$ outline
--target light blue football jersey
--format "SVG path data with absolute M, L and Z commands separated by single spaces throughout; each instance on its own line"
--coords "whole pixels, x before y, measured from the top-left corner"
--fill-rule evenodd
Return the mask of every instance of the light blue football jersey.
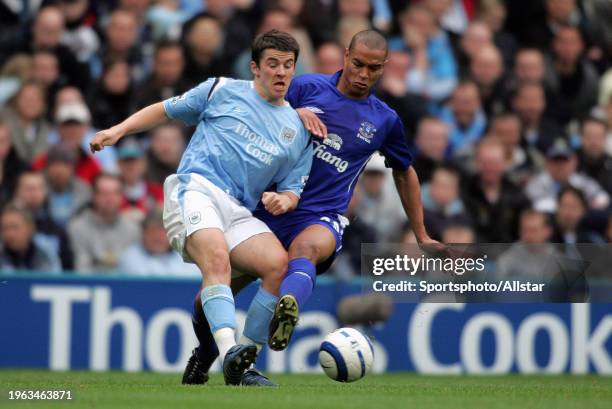
M 282 106 L 273 105 L 263 99 L 254 88 L 253 82 L 223 78 L 211 78 L 180 96 L 165 100 L 163 104 L 168 117 L 197 127 L 178 167 L 177 174 L 198 174 L 204 177 L 233 197 L 251 211 L 255 208 L 265 190 L 274 185 L 277 192 L 291 191 L 299 197 L 310 172 L 313 155 L 313 149 L 309 134 L 304 127 L 296 111 L 288 105 Z

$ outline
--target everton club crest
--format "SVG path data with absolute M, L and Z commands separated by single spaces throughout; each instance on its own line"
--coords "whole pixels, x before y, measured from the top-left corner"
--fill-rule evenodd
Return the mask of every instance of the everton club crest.
M 368 143 L 371 143 L 371 141 L 377 129 L 369 122 L 365 121 L 361 123 L 361 124 L 357 134 L 357 137 Z

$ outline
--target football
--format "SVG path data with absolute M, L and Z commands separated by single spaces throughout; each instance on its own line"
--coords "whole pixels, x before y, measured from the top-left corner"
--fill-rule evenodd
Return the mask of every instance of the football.
M 340 328 L 327 335 L 320 347 L 319 354 L 319 362 L 326 375 L 339 382 L 352 382 L 363 378 L 370 370 L 372 366 L 374 357 L 373 348 L 368 338 L 359 331 L 352 328 Z

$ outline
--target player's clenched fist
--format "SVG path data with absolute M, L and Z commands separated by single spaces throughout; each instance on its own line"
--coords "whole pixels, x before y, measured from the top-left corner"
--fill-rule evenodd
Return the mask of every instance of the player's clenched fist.
M 122 134 L 113 128 L 103 130 L 96 133 L 96 134 L 90 143 L 90 148 L 93 154 L 94 152 L 103 150 L 104 146 L 108 146 L 113 145 L 122 137 Z
M 276 216 L 280 215 L 292 210 L 297 206 L 298 198 L 293 193 L 287 192 L 275 193 L 277 192 L 264 192 L 262 196 L 262 203 L 267 211 Z

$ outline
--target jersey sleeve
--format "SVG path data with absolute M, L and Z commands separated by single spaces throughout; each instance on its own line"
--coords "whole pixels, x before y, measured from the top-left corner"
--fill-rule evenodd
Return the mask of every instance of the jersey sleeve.
M 312 142 L 307 132 L 306 137 L 308 141 L 307 145 L 301 154 L 298 161 L 285 177 L 277 183 L 277 192 L 291 192 L 300 197 L 310 173 L 313 159 L 313 151 Z
M 209 96 L 214 86 L 217 82 L 216 78 L 211 78 L 179 96 L 172 97 L 164 101 L 163 104 L 166 114 L 170 119 L 179 120 L 190 126 L 196 125 L 199 121 L 208 104 Z
M 396 117 L 395 122 L 388 133 L 384 142 L 380 149 L 381 154 L 385 157 L 386 166 L 396 170 L 404 170 L 410 167 L 413 159 L 405 136 L 404 127 L 400 119 Z
M 289 103 L 291 107 L 295 109 L 303 107 L 303 98 L 305 94 L 305 84 L 303 76 L 299 76 L 291 81 L 288 91 L 285 98 Z

